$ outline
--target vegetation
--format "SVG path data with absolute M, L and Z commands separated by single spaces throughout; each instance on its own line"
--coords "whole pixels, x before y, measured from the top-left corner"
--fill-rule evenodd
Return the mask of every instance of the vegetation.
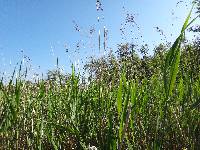
M 94 146 L 99 149 L 162 149 L 198 149 L 200 146 L 200 51 L 198 42 L 184 44 L 184 33 L 189 26 L 195 19 L 189 22 L 191 11 L 184 24 L 180 34 L 171 47 L 162 45 L 156 48 L 153 56 L 146 56 L 146 45 L 140 49 L 143 55 L 141 58 L 134 50 L 134 46 L 129 44 L 119 45 L 117 56 L 111 52 L 107 57 L 97 59 L 93 59 L 85 65 L 85 69 L 89 71 L 89 76 L 88 81 L 84 81 L 80 74 L 76 74 L 72 65 L 72 75 L 63 75 L 57 70 L 48 73 L 48 79 L 42 79 L 34 83 L 25 81 L 20 73 L 22 69 L 19 69 L 19 77 L 16 79 L 12 78 L 8 84 L 0 82 L 0 149 L 88 149 L 88 146 Z

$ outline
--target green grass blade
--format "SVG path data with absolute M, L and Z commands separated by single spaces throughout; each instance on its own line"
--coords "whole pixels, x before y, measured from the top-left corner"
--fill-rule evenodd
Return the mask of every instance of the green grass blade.
M 123 86 L 122 79 L 120 79 L 120 82 L 117 95 L 117 104 L 118 116 L 120 116 L 122 109 L 122 90 Z

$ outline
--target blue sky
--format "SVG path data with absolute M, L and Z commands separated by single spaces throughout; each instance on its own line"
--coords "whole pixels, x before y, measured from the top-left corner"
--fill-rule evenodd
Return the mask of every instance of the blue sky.
M 15 64 L 23 59 L 24 56 L 28 56 L 30 60 L 28 64 L 25 57 L 24 62 L 25 66 L 31 65 L 32 72 L 45 72 L 49 69 L 55 68 L 56 60 L 58 56 L 60 65 L 67 71 L 69 72 L 71 63 L 86 61 L 88 56 L 103 54 L 103 48 L 99 53 L 98 46 L 98 35 L 100 30 L 102 38 L 102 34 L 104 27 L 108 30 L 107 51 L 111 48 L 115 51 L 116 49 L 116 45 L 120 43 L 131 42 L 140 44 L 147 43 L 151 48 L 161 42 L 164 37 L 159 35 L 156 31 L 154 27 L 158 27 L 162 29 L 167 38 L 168 41 L 174 41 L 180 30 L 185 18 L 191 7 L 191 1 L 189 0 L 182 1 L 177 7 L 176 5 L 178 1 L 174 0 L 121 0 L 117 1 L 111 0 L 101 0 L 103 11 L 96 9 L 96 0 L 90 0 L 28 0 L 0 0 L 0 64 L 1 62 L 0 73 L 7 71 L 10 72 Z M 132 14 L 137 25 L 129 24 L 125 25 L 126 13 Z M 120 29 L 123 25 L 125 28 L 125 36 L 121 35 Z M 90 35 L 90 30 L 94 32 Z M 97 20 L 99 16 L 99 23 Z

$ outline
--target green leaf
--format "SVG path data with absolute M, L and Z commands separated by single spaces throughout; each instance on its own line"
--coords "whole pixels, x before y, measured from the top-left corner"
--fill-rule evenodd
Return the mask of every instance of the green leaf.
M 120 82 L 117 95 L 117 104 L 118 116 L 120 116 L 122 109 L 122 90 L 123 86 L 122 79 L 120 79 Z

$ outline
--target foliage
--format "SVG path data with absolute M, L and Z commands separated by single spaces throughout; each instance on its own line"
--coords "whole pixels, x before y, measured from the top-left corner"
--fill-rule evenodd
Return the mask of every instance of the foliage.
M 193 26 L 188 29 L 188 30 L 192 32 L 199 33 L 200 31 L 200 24 L 197 24 Z M 198 14 L 198 18 L 200 18 L 200 0 L 194 0 L 194 3 L 196 3 L 195 7 L 196 5 L 196 14 Z M 198 36 L 198 38 L 199 38 L 199 37 Z
M 189 19 L 191 14 L 189 14 L 179 36 L 172 46 L 168 50 L 168 46 L 160 45 L 156 48 L 153 56 L 147 56 L 147 46 L 144 45 L 141 49 L 143 55 L 141 58 L 135 51 L 133 45 L 127 44 L 119 45 L 116 57 L 112 52 L 107 56 L 97 59 L 93 59 L 88 63 L 85 66 L 92 78 L 88 84 L 82 84 L 80 75 L 75 73 L 75 69 L 73 66 L 71 75 L 64 76 L 57 70 L 48 73 L 50 77 L 46 80 L 40 80 L 36 83 L 26 82 L 19 77 L 15 80 L 11 79 L 8 85 L 0 81 L 0 149 L 88 149 L 88 145 L 97 147 L 99 149 L 187 149 L 198 149 L 200 146 L 200 64 L 199 44 L 195 42 L 183 46 L 184 33 L 190 24 Z

